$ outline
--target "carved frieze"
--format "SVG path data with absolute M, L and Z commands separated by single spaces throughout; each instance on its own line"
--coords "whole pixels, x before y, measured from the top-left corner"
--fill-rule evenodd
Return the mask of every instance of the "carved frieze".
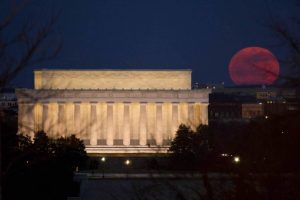
M 208 102 L 208 95 L 211 91 L 207 89 L 199 90 L 43 90 L 21 89 L 17 89 L 16 93 L 19 100 L 34 101 L 45 101 L 51 99 L 56 99 L 61 101 L 61 99 L 78 99 L 76 100 L 84 99 L 88 99 L 93 100 L 102 99 L 106 101 L 121 101 L 125 100 L 130 101 L 138 101 L 139 99 L 142 101 L 153 100 L 166 101 L 170 100 L 175 101 L 187 101 Z

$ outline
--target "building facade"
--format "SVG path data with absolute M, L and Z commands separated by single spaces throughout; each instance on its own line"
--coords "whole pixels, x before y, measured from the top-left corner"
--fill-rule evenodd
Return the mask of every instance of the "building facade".
M 17 109 L 17 99 L 15 93 L 15 89 L 13 88 L 2 88 L 0 91 L 0 110 L 12 110 L 16 111 Z
M 300 111 L 300 90 L 294 88 L 264 87 L 247 87 L 239 87 L 221 88 L 213 89 L 211 94 L 209 96 L 209 123 L 220 122 L 230 122 L 234 121 L 241 122 L 248 122 L 252 119 L 261 117 L 265 117 L 271 115 L 278 115 L 296 111 Z
M 16 119 L 17 117 L 18 108 L 17 99 L 15 93 L 15 89 L 13 88 L 3 88 L 1 89 L 0 90 L 0 120 L 5 118 Z
M 85 142 L 87 153 L 165 153 L 180 123 L 190 125 L 194 130 L 199 124 L 208 124 L 208 97 L 210 89 L 191 90 L 191 70 L 185 70 L 36 70 L 34 74 L 34 89 L 17 89 L 16 93 L 18 98 L 19 114 L 18 113 L 19 132 L 33 136 L 36 131 L 43 130 L 51 137 L 59 137 L 74 134 Z

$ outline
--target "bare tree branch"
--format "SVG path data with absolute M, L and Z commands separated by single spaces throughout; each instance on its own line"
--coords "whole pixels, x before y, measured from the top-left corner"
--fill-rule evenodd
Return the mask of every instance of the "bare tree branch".
M 17 2 L 14 0 L 12 2 L 13 6 L 12 6 L 11 10 L 8 15 L 4 17 L 4 18 L 0 23 L 0 32 L 12 23 L 12 22 L 19 13 L 29 4 L 30 0 L 25 0 L 21 1 L 18 5 Z
M 286 85 L 300 87 L 300 35 L 298 31 L 300 30 L 300 18 L 296 16 L 290 17 L 284 21 L 280 20 L 279 17 L 274 17 L 270 11 L 271 23 L 267 26 L 271 31 L 277 35 L 279 40 L 282 45 L 279 48 L 287 50 L 288 54 L 285 58 L 279 61 L 289 70 L 288 74 L 282 75 L 284 74 L 279 75 L 279 78 L 286 81 Z M 291 25 L 295 25 L 294 29 L 289 28 Z M 300 6 L 300 1 L 297 1 L 297 6 Z M 265 73 L 273 73 L 268 71 Z M 300 7 L 298 7 L 298 8 L 300 12 Z
M 0 27 L 0 67 L 1 65 L 0 74 L 0 88 L 4 87 L 12 81 L 15 77 L 18 74 L 26 67 L 31 64 L 35 64 L 39 62 L 47 60 L 52 59 L 56 56 L 62 47 L 62 42 L 61 38 L 57 39 L 54 43 L 53 41 L 49 42 L 49 36 L 54 34 L 54 27 L 60 15 L 60 11 L 54 12 L 50 15 L 49 22 L 44 23 L 44 25 L 33 25 L 31 21 L 29 20 L 22 25 L 19 32 L 18 32 L 10 39 L 5 38 L 5 34 L 7 29 L 12 25 L 13 19 L 17 17 L 18 14 L 23 12 L 25 8 L 28 4 L 29 0 L 25 0 L 13 7 L 11 13 L 2 20 Z M 11 49 L 12 53 L 8 51 Z M 15 52 L 22 52 L 19 54 Z

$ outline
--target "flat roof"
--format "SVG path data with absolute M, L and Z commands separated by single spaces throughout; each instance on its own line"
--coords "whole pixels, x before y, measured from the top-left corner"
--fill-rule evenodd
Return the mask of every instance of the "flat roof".
M 49 88 L 54 89 L 81 89 L 79 88 L 88 89 L 173 89 L 191 89 L 191 77 L 192 71 L 185 69 L 178 70 L 162 69 L 155 69 L 151 70 L 145 69 L 132 70 L 124 69 L 119 70 L 115 69 L 112 70 L 108 69 L 66 69 L 68 70 L 60 69 L 57 70 L 51 69 L 34 70 L 35 84 L 35 89 L 45 89 Z
M 44 68 L 40 69 L 36 69 L 33 71 L 193 71 L 190 69 L 55 69 Z

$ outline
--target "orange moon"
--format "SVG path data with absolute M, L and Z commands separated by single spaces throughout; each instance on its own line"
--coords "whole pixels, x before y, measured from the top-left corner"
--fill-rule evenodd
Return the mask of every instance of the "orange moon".
M 231 59 L 229 65 L 229 73 L 232 80 L 236 85 L 270 85 L 274 83 L 277 79 L 279 74 L 279 63 L 276 57 L 267 49 L 259 47 L 249 47 L 242 49 L 235 54 Z

